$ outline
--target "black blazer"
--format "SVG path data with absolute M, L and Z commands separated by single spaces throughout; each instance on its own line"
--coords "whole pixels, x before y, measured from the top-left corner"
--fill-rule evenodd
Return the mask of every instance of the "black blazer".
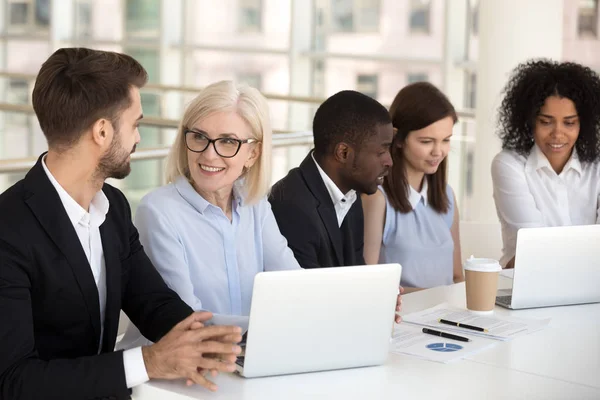
M 340 228 L 334 206 L 330 195 L 312 158 L 312 151 L 303 161 L 300 166 L 289 171 L 287 175 L 273 186 L 269 199 L 274 214 L 281 232 L 286 238 L 299 264 L 304 268 L 313 268 L 360 265 L 364 264 L 363 250 L 364 246 L 364 222 L 360 195 L 349 210 Z
M 129 398 L 129 391 L 126 387 L 122 351 L 114 352 L 120 309 L 124 311 L 145 337 L 155 341 L 193 312 L 164 282 L 144 253 L 131 219 L 131 213 L 127 200 L 119 190 L 107 184 L 102 187 L 110 203 L 106 219 L 100 228 L 106 268 L 107 295 L 103 342 L 98 356 L 101 326 L 98 293 L 91 269 L 74 228 L 69 219 L 57 192 L 43 170 L 40 159 L 25 177 L 0 196 L 0 400 Z

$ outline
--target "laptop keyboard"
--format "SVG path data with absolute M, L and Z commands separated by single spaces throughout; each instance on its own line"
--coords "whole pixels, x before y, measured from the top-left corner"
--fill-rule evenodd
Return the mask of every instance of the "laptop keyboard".
M 244 362 L 245 358 L 244 356 L 238 356 L 236 360 L 236 364 L 242 367 L 244 366 Z
M 511 305 L 512 297 L 512 295 L 508 295 L 504 296 L 497 296 L 496 298 L 496 302 L 503 305 L 507 306 L 507 307 Z

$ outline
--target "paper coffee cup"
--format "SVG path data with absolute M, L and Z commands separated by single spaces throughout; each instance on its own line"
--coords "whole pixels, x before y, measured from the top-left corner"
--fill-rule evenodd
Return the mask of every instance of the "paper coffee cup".
M 493 312 L 497 290 L 498 276 L 502 268 L 497 260 L 486 258 L 475 258 L 472 256 L 465 261 L 464 265 L 466 285 L 466 297 L 467 309 L 474 312 L 483 313 L 489 313 Z

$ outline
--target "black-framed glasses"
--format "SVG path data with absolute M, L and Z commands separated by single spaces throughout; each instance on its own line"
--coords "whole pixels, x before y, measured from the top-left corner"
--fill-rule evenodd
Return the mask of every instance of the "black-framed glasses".
M 205 133 L 189 129 L 184 129 L 186 146 L 190 151 L 198 153 L 204 152 L 208 147 L 212 143 L 215 150 L 218 155 L 225 158 L 231 158 L 237 155 L 243 143 L 254 143 L 259 141 L 251 138 L 243 140 L 227 137 L 212 139 L 208 138 Z

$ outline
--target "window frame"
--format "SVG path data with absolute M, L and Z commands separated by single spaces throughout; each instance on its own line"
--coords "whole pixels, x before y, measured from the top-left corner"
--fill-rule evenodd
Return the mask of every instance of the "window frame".
M 35 36 L 44 36 L 50 34 L 50 27 L 52 23 L 52 17 L 51 13 L 52 7 L 52 0 L 39 0 L 41 1 L 47 1 L 48 13 L 48 23 L 45 25 L 39 24 L 36 16 L 36 12 L 39 6 L 37 2 L 38 0 L 7 0 L 6 3 L 5 22 L 6 32 L 9 34 L 25 34 Z M 27 6 L 26 14 L 24 23 L 13 23 L 11 17 L 11 6 L 22 4 Z
M 408 30 L 411 35 L 430 35 L 432 32 L 431 14 L 432 2 L 431 0 L 410 0 L 409 6 L 408 21 Z M 416 12 L 422 12 L 426 13 L 425 18 L 426 26 L 422 27 L 413 25 L 413 16 Z
M 340 29 L 341 25 L 337 23 L 337 19 L 335 13 L 334 0 L 329 0 L 331 28 L 332 33 L 340 34 L 357 33 L 380 33 L 381 24 L 382 0 L 343 0 L 351 3 L 349 5 L 352 24 L 349 29 Z M 376 8 L 377 17 L 377 21 L 375 25 L 366 25 L 359 15 L 363 15 L 363 9 Z M 369 3 L 373 3 L 370 8 L 365 6 Z

